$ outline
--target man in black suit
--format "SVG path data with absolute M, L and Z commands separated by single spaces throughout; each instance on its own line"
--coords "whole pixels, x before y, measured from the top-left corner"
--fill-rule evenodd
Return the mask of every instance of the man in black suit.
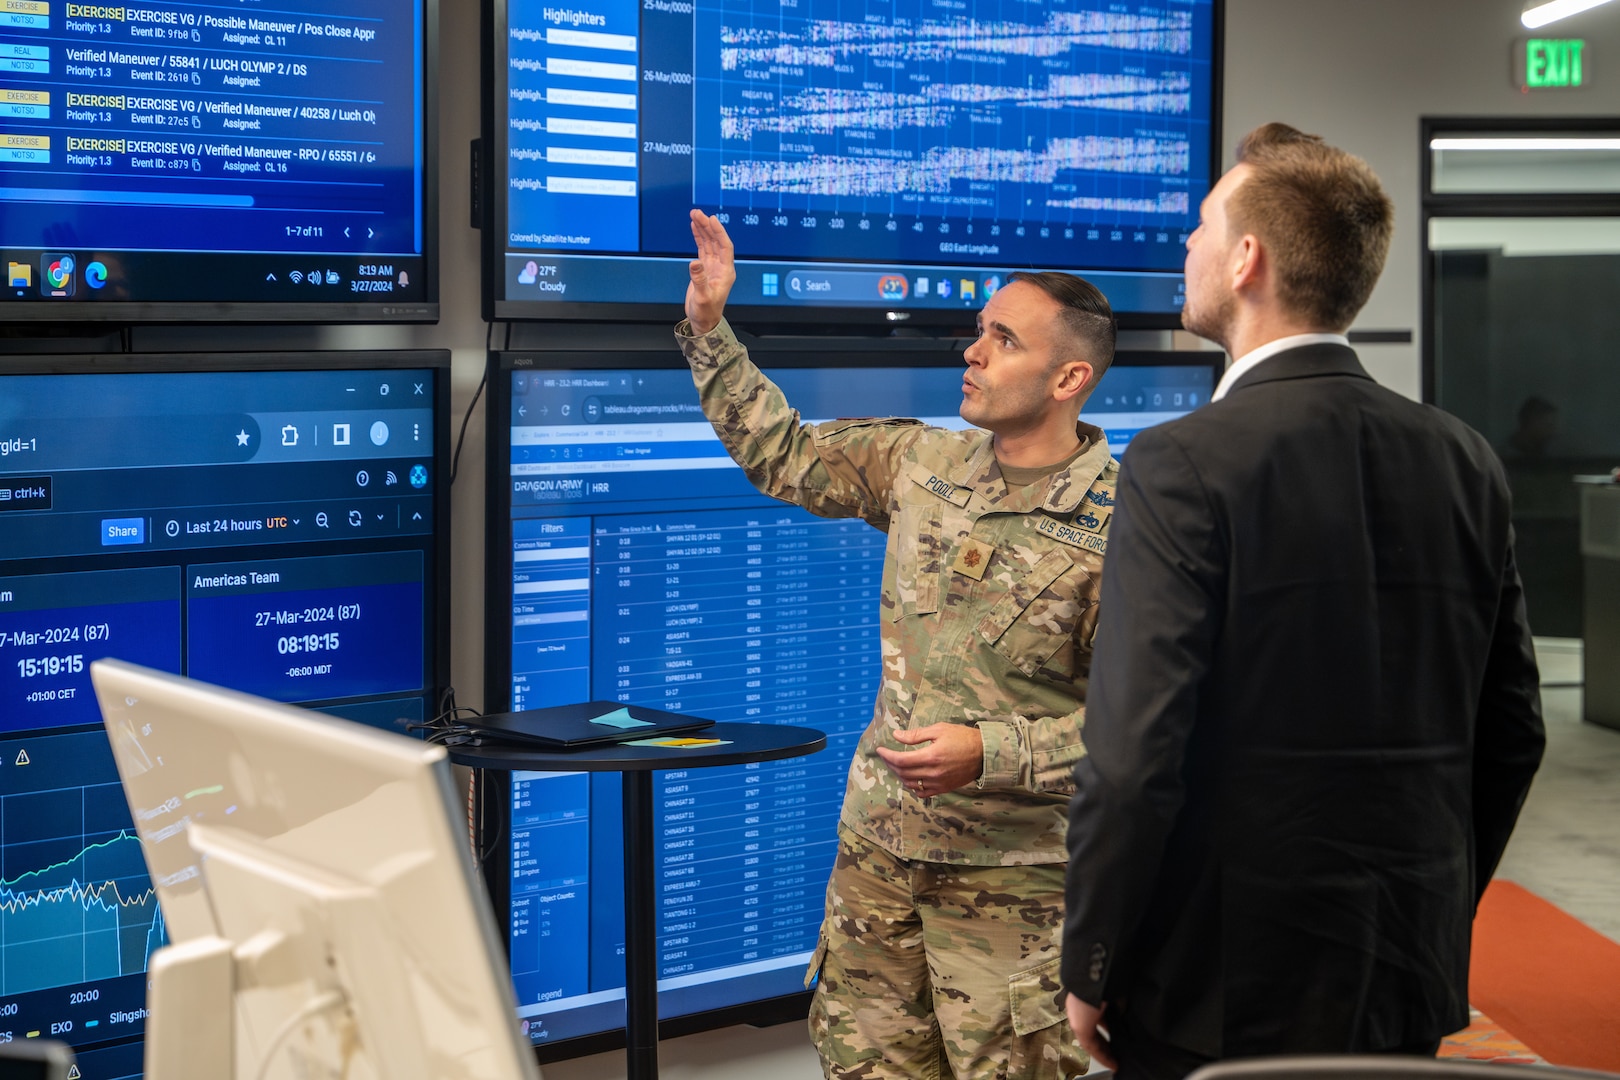
M 1062 973 L 1072 1024 L 1092 1056 L 1130 1080 L 1181 1076 L 1210 1059 L 1299 1052 L 1434 1052 L 1442 1035 L 1464 1027 L 1472 915 L 1510 834 L 1544 747 L 1537 676 L 1511 539 L 1509 493 L 1496 455 L 1481 437 L 1451 416 L 1383 389 L 1368 377 L 1343 335 L 1379 278 L 1392 230 L 1392 206 L 1366 163 L 1282 124 L 1255 130 L 1201 208 L 1201 223 L 1187 243 L 1185 325 L 1236 357 L 1207 408 L 1137 435 L 1126 454 L 1114 510 L 1084 740 L 1067 837 L 1070 859 Z

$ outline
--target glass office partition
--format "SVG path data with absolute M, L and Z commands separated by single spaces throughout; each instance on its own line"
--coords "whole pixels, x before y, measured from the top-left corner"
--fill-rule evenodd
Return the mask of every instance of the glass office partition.
M 1434 306 L 1432 324 L 1436 402 L 1484 434 L 1504 462 L 1514 499 L 1514 521 L 1532 628 L 1540 636 L 1581 637 L 1581 575 L 1578 476 L 1606 473 L 1620 462 L 1620 290 L 1620 219 L 1432 219 L 1429 226 Z
M 1537 637 L 1580 638 L 1583 633 L 1583 569 L 1580 548 L 1580 498 L 1576 477 L 1606 474 L 1620 463 L 1620 286 L 1620 127 L 1611 120 L 1496 121 L 1472 119 L 1424 121 L 1425 397 L 1485 434 L 1504 463 L 1514 499 L 1514 521 L 1531 625 Z

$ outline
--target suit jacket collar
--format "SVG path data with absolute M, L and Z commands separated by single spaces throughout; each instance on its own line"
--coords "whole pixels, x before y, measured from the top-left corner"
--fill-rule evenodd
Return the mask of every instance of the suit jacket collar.
M 1314 344 L 1286 350 L 1267 359 L 1246 373 L 1231 386 L 1226 397 L 1251 386 L 1269 382 L 1328 376 L 1346 376 L 1372 380 L 1352 348 L 1335 344 Z

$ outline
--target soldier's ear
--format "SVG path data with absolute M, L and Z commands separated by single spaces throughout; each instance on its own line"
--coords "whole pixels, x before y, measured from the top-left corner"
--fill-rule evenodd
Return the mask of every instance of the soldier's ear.
M 1085 361 L 1069 361 L 1060 366 L 1058 379 L 1054 388 L 1054 397 L 1059 401 L 1068 401 L 1085 394 L 1091 385 L 1094 370 L 1091 364 Z

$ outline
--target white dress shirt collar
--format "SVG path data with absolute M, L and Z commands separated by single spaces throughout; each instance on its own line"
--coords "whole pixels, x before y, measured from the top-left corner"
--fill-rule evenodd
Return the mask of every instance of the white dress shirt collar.
M 1211 399 L 1215 401 L 1221 400 L 1228 393 L 1235 382 L 1261 362 L 1284 351 L 1298 347 L 1317 344 L 1335 344 L 1348 346 L 1348 339 L 1345 335 L 1328 333 L 1306 333 L 1276 339 L 1254 349 L 1232 363 L 1225 372 Z

